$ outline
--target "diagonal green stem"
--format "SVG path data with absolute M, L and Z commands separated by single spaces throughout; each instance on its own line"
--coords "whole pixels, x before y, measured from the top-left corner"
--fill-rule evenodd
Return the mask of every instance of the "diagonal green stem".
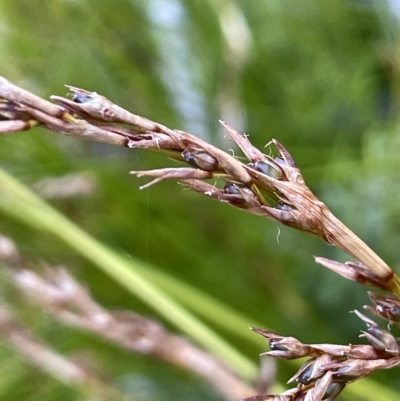
M 242 377 L 248 379 L 253 379 L 257 371 L 255 364 L 249 360 L 230 345 L 203 323 L 145 278 L 134 261 L 123 257 L 114 252 L 104 245 L 97 241 L 41 199 L 28 188 L 17 181 L 5 171 L 0 169 L 0 210 L 8 214 L 35 229 L 46 231 L 60 239 L 95 265 L 132 293 L 138 297 L 176 327 L 213 353 L 221 358 Z
M 118 282 L 149 305 L 168 321 L 172 322 L 175 326 L 215 354 L 219 356 L 243 377 L 249 379 L 254 378 L 256 371 L 254 364 L 228 344 L 205 325 L 150 282 L 149 277 L 152 281 L 159 282 L 166 276 L 158 271 L 140 271 L 140 263 L 120 256 L 92 238 L 73 223 L 4 171 L 0 169 L 0 210 L 35 229 L 46 231 L 59 238 L 108 274 Z M 380 394 L 382 399 L 395 399 L 396 395 L 393 391 L 380 384 L 368 379 L 363 379 L 362 383 L 358 382 L 347 388 L 348 395 L 361 396 L 366 400 L 375 400 L 375 394 Z M 211 308 L 216 306 L 222 312 L 221 305 L 212 303 L 214 300 L 204 299 L 203 294 L 198 294 L 201 305 Z M 170 278 L 167 282 L 167 288 L 174 293 L 182 291 L 182 286 Z M 233 317 L 232 326 L 238 324 L 238 320 Z M 244 319 L 243 326 L 249 323 Z
M 265 339 L 248 329 L 250 326 L 261 327 L 265 327 L 265 323 L 258 322 L 254 319 L 250 318 L 214 297 L 193 286 L 174 277 L 163 271 L 153 267 L 146 269 L 143 273 L 150 281 L 155 283 L 167 293 L 172 295 L 174 299 L 185 304 L 186 308 L 190 310 L 208 322 L 210 322 L 214 325 L 219 327 L 228 333 L 233 334 L 250 344 L 254 345 L 259 349 L 265 349 L 266 345 Z M 273 330 L 272 326 L 267 329 Z

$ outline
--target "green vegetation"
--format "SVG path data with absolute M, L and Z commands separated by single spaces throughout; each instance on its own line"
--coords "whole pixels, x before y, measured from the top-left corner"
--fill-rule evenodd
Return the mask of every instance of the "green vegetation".
M 400 182 L 399 177 L 398 93 L 399 69 L 396 51 L 399 22 L 383 2 L 344 1 L 326 2 L 195 0 L 80 1 L 36 2 L 25 0 L 4 0 L 0 5 L 0 47 L 3 57 L 1 75 L 43 97 L 66 94 L 65 83 L 98 92 L 131 111 L 174 128 L 187 130 L 226 149 L 234 145 L 224 140 L 217 119 L 222 118 L 239 131 L 245 131 L 260 149 L 275 137 L 292 153 L 311 188 L 331 209 L 395 270 L 398 264 Z M 164 166 L 166 160 L 149 152 L 124 149 L 78 140 L 39 129 L 0 137 L 0 166 L 28 188 L 44 178 L 86 173 L 95 184 L 90 195 L 47 200 L 52 209 L 4 174 L 0 205 L 1 233 L 14 239 L 32 266 L 64 264 L 101 304 L 112 309 L 126 308 L 157 319 L 172 331 L 182 333 L 222 357 L 246 378 L 251 376 L 267 343 L 248 330 L 249 325 L 261 326 L 308 342 L 357 343 L 363 324 L 347 312 L 368 302 L 365 288 L 341 278 L 313 263 L 313 254 L 343 261 L 348 258 L 319 240 L 186 191 L 174 182 L 165 182 L 142 191 L 138 187 L 147 181 L 130 176 L 127 172 Z M 92 365 L 137 400 L 220 399 L 197 378 L 150 357 L 128 354 L 89 335 L 61 325 L 40 309 L 23 300 L 3 276 L 0 283 L 2 300 L 13 306 L 27 326 L 43 340 L 64 355 L 87 357 Z M 56 382 L 14 355 L 11 349 L 0 346 L 0 399 L 49 400 L 85 399 L 86 395 Z M 346 388 L 338 400 L 365 400 L 377 393 L 382 401 L 396 400 L 396 370 L 381 372 Z M 283 385 L 296 368 L 279 360 L 279 380 Z

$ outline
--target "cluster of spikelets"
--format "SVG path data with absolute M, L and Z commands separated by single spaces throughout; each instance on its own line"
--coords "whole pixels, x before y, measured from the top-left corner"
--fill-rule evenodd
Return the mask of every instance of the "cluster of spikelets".
M 298 386 L 279 395 L 271 395 L 251 397 L 245 400 L 293 401 L 298 400 L 334 400 L 347 384 L 367 376 L 378 369 L 388 369 L 400 365 L 400 349 L 396 338 L 388 331 L 381 328 L 372 320 L 355 309 L 355 314 L 367 324 L 367 331 L 362 331 L 361 337 L 365 337 L 371 345 L 364 344 L 350 345 L 320 344 L 304 344 L 294 337 L 285 337 L 270 331 L 256 328 L 251 329 L 266 338 L 271 349 L 263 355 L 286 359 L 309 358 L 301 367 L 288 383 L 297 382 Z M 369 311 L 378 316 L 382 317 L 392 323 L 400 325 L 400 301 L 397 297 L 387 296 L 369 291 L 369 296 L 375 306 L 365 306 Z
M 268 154 L 263 153 L 251 145 L 247 137 L 238 133 L 225 122 L 220 121 L 226 131 L 228 139 L 236 143 L 246 158 L 234 156 L 188 133 L 170 128 L 131 113 L 98 94 L 69 86 L 71 98 L 53 96 L 54 104 L 33 95 L 0 77 L 0 133 L 12 133 L 40 125 L 53 131 L 69 135 L 136 149 L 146 149 L 165 154 L 170 158 L 186 164 L 186 166 L 143 171 L 132 171 L 134 175 L 153 177 L 152 181 L 142 188 L 166 179 L 177 180 L 190 189 L 251 213 L 274 220 L 291 227 L 317 236 L 351 256 L 355 261 L 343 263 L 317 257 L 316 262 L 353 281 L 385 290 L 395 295 L 369 294 L 374 306 L 366 306 L 370 312 L 397 325 L 400 319 L 400 278 L 359 238 L 331 213 L 329 209 L 309 189 L 289 152 L 276 140 L 271 141 Z M 267 339 L 271 350 L 264 355 L 287 359 L 309 358 L 290 381 L 298 382 L 297 386 L 279 395 L 261 395 L 250 398 L 257 400 L 294 401 L 334 400 L 347 384 L 364 377 L 378 369 L 387 369 L 400 365 L 400 351 L 396 338 L 360 312 L 354 311 L 368 326 L 363 335 L 371 345 L 358 345 L 304 344 L 292 337 L 284 337 L 270 331 L 252 328 Z

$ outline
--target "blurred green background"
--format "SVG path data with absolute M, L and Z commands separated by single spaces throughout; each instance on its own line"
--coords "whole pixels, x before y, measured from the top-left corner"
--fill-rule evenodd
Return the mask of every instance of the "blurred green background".
M 54 0 L 50 1 L 4 0 L 0 2 L 0 33 L 1 74 L 17 84 L 47 99 L 51 94 L 66 95 L 65 83 L 98 92 L 129 110 L 173 128 L 186 130 L 226 149 L 232 148 L 218 124 L 219 117 L 241 132 L 245 132 L 259 149 L 275 137 L 291 152 L 310 187 L 339 218 L 371 246 L 393 269 L 399 271 L 400 205 L 399 67 L 399 17 L 398 1 L 346 0 L 333 1 L 247 0 Z M 48 200 L 53 206 L 94 237 L 120 253 L 140 261 L 142 270 L 155 268 L 183 284 L 171 295 L 256 364 L 266 347 L 256 334 L 248 335 L 248 324 L 258 325 L 308 342 L 357 343 L 362 323 L 348 311 L 368 303 L 366 288 L 341 278 L 313 263 L 313 254 L 343 261 L 348 257 L 319 240 L 188 192 L 174 182 L 165 182 L 142 191 L 138 187 L 147 181 L 130 176 L 128 171 L 176 165 L 171 161 L 149 152 L 123 149 L 66 137 L 39 129 L 28 132 L 0 137 L 0 166 L 29 187 L 44 179 L 73 173 L 89 175 L 96 186 L 90 195 Z M 128 354 L 94 337 L 60 325 L 38 307 L 25 322 L 40 337 L 66 356 L 88 354 L 93 364 L 121 389 L 139 400 L 220 400 L 219 396 L 197 378 L 173 368 L 153 358 Z M 45 260 L 52 265 L 65 265 L 104 307 L 130 309 L 160 320 L 174 332 L 176 328 L 61 241 L 1 212 L 0 221 L 1 232 L 15 239 L 24 255 L 35 263 Z M 18 358 L 10 348 L 0 346 L 0 400 L 73 400 L 87 399 L 76 389 L 65 387 Z M 233 330 L 215 322 L 194 309 L 199 295 L 190 289 L 195 288 L 234 310 L 244 321 Z M 378 382 L 397 392 L 400 388 L 397 372 L 393 370 L 373 375 L 368 385 Z M 2 279 L 2 299 L 18 308 L 26 307 Z M 296 371 L 294 366 L 278 361 L 279 381 L 283 384 Z M 339 400 L 366 400 L 346 389 Z M 166 283 L 154 283 L 167 291 Z

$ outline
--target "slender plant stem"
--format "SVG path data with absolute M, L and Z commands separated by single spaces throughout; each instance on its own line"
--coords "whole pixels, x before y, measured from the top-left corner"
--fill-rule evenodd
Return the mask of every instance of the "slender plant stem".
M 248 343 L 258 347 L 265 346 L 265 340 L 259 336 L 254 336 L 254 332 L 246 329 L 253 326 L 260 327 L 266 323 L 259 322 L 246 316 L 210 295 L 195 287 L 181 281 L 177 278 L 170 275 L 156 268 L 152 267 L 145 270 L 144 274 L 150 281 L 155 283 L 168 294 L 173 295 L 174 299 L 185 303 L 185 307 L 189 309 L 206 320 L 220 327 L 226 332 L 233 333 Z M 275 329 L 270 327 L 271 330 Z
M 6 213 L 36 229 L 46 231 L 57 237 L 90 261 L 120 284 L 155 310 L 168 321 L 219 357 L 243 378 L 254 379 L 257 371 L 256 365 L 240 353 L 198 319 L 145 278 L 138 268 L 133 260 L 129 260 L 119 255 L 93 238 L 45 202 L 24 185 L 20 183 L 3 170 L 0 170 L 0 208 Z
M 200 321 L 144 278 L 135 260 L 123 258 L 94 239 L 28 189 L 3 170 L 0 169 L 0 210 L 35 229 L 46 231 L 57 237 L 105 272 L 132 293 L 140 298 L 178 328 L 212 352 L 220 357 L 245 379 L 253 379 L 256 374 L 256 368 L 254 364 L 227 343 Z M 385 394 L 385 399 L 396 399 L 396 393 L 374 381 L 366 379 L 347 388 L 348 393 L 358 397 L 362 396 L 366 400 L 375 400 L 375 394 Z M 243 325 L 245 329 L 248 322 L 244 320 Z

